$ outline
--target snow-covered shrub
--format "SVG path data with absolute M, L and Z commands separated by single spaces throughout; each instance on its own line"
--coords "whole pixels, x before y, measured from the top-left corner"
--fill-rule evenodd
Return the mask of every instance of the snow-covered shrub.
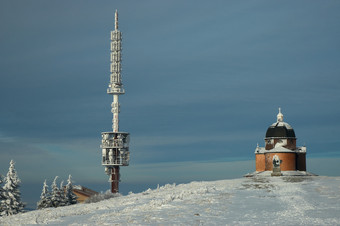
M 174 184 L 166 184 L 163 186 L 159 187 L 159 186 L 158 184 L 157 190 L 161 190 L 172 189 L 176 187 L 176 183 L 172 183 Z
M 121 194 L 117 193 L 111 193 L 111 191 L 109 190 L 105 191 L 107 192 L 97 194 L 92 196 L 86 200 L 85 199 L 85 203 L 93 203 L 108 199 L 121 196 Z
M 144 195 L 145 195 L 149 194 L 152 190 L 153 189 L 149 188 L 145 191 L 141 193 Z
M 13 160 L 11 160 L 9 170 L 6 177 L 5 178 L 5 184 L 3 187 L 3 200 L 1 200 L 1 215 L 3 216 L 16 214 L 22 212 L 25 205 L 21 200 L 20 185 L 21 182 L 18 176 L 14 166 L 15 164 Z

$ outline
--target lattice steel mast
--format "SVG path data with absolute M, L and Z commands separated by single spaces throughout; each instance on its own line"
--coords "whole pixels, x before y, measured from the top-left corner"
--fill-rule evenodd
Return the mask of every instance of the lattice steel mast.
M 111 193 L 119 193 L 119 187 L 120 175 L 119 171 L 121 166 L 129 166 L 129 133 L 123 132 L 119 132 L 119 115 L 120 111 L 119 96 L 125 93 L 122 82 L 121 75 L 121 51 L 122 33 L 118 29 L 118 13 L 116 9 L 115 16 L 115 30 L 111 32 L 111 53 L 110 60 L 111 58 L 110 71 L 110 82 L 108 86 L 107 93 L 113 96 L 113 101 L 111 105 L 112 109 L 111 111 L 113 114 L 112 126 L 113 132 L 102 132 L 102 142 L 101 146 L 102 150 L 102 165 L 105 166 L 105 170 L 106 174 L 110 175 L 109 183 L 111 181 Z

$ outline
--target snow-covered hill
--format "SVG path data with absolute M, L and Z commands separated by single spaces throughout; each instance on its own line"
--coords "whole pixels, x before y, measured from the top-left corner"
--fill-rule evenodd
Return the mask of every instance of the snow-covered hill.
M 340 225 L 340 177 L 305 176 L 293 177 L 270 177 L 258 176 L 251 178 L 245 178 L 207 182 L 193 182 L 188 184 L 172 185 L 167 185 L 137 194 L 131 194 L 91 204 L 79 204 L 71 206 L 33 211 L 8 217 L 0 218 L 0 225 L 41 224 L 68 225 L 112 225 L 116 224 L 123 225 L 129 224 L 154 225 L 256 225 Z

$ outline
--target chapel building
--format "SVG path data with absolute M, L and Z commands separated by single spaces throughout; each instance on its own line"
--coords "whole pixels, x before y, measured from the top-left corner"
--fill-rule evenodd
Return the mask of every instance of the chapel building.
M 279 112 L 277 116 L 277 121 L 270 126 L 267 130 L 265 138 L 265 147 L 260 147 L 257 145 L 255 152 L 256 170 L 257 172 L 268 171 L 273 171 L 273 157 L 277 155 L 281 162 L 280 167 L 282 171 L 306 171 L 306 147 L 297 147 L 296 142 L 297 138 L 293 129 L 289 124 L 283 121 L 283 115 L 279 107 Z

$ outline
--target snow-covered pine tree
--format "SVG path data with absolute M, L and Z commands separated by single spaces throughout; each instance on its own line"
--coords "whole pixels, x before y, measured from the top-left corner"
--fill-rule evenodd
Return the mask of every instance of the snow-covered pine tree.
M 65 193 L 65 189 L 63 185 L 64 183 L 64 181 L 61 181 L 60 186 L 59 190 L 60 188 L 61 201 L 59 206 L 64 206 L 68 205 L 67 202 L 66 194 Z
M 69 177 L 67 181 L 67 184 L 65 190 L 66 188 L 66 194 L 65 194 L 67 201 L 67 205 L 72 205 L 77 203 L 77 197 L 73 192 L 73 186 L 71 180 L 71 175 L 69 175 Z
M 40 199 L 37 204 L 37 209 L 48 208 L 48 207 L 52 207 L 51 194 L 48 189 L 48 184 L 47 186 L 46 181 L 45 179 L 43 186 L 42 192 L 40 198 Z
M 58 176 L 56 176 L 52 184 L 51 189 L 52 189 L 51 193 L 51 197 L 52 205 L 53 207 L 57 207 L 62 206 L 63 201 L 62 199 L 61 192 L 57 185 L 57 180 Z
M 20 212 L 23 212 L 24 204 L 21 200 L 21 194 L 19 189 L 20 187 L 20 182 L 21 182 L 18 176 L 14 166 L 15 164 L 13 160 L 11 160 L 9 170 L 6 177 L 5 178 L 5 184 L 3 188 L 4 192 L 3 191 L 4 200 L 1 201 L 2 205 L 2 210 L 1 215 L 11 215 L 16 214 Z
M 2 207 L 2 200 L 4 200 L 4 193 L 3 195 L 4 191 L 2 187 L 3 179 L 3 177 L 0 173 L 0 215 L 1 217 Z

